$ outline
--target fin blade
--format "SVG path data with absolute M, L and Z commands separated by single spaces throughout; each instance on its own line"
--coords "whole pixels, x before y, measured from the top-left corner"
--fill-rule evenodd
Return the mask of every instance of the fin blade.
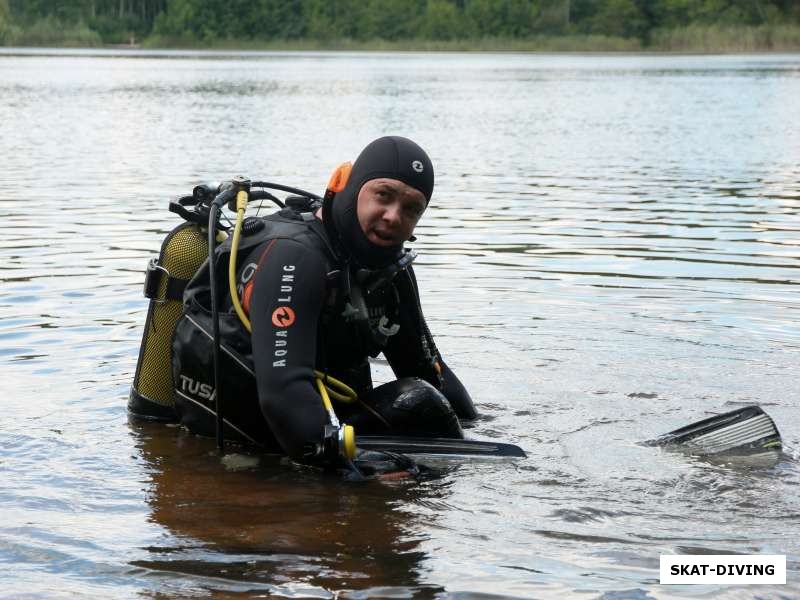
M 766 449 L 777 451 L 781 449 L 781 437 L 773 420 L 759 406 L 751 405 L 702 420 L 675 430 L 652 440 L 643 443 L 649 446 L 680 447 L 692 452 L 706 455 L 727 452 L 747 453 Z
M 396 436 L 358 436 L 356 440 L 357 447 L 363 449 L 393 452 L 403 454 L 445 455 L 454 456 L 516 457 L 527 457 L 526 453 L 520 447 L 513 444 L 454 438 L 431 438 Z

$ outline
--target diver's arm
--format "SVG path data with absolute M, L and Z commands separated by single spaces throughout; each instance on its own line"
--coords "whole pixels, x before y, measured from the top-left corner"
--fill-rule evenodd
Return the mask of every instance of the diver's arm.
M 471 397 L 465 387 L 455 374 L 444 362 L 440 355 L 439 362 L 442 373 L 442 392 L 448 400 L 459 418 L 470 420 L 475 419 L 478 415 Z
M 400 328 L 396 335 L 389 338 L 384 354 L 397 377 L 420 377 L 441 390 L 460 419 L 474 419 L 478 415 L 470 395 L 453 371 L 445 364 L 426 325 L 421 308 L 416 279 L 410 267 L 407 271 L 398 275 L 396 284 L 400 297 Z
M 314 449 L 322 440 L 326 416 L 321 399 L 314 386 L 314 373 L 318 323 L 324 300 L 327 265 L 323 257 L 298 242 L 285 239 L 277 239 L 266 243 L 253 254 L 259 262 L 250 294 L 249 315 L 252 325 L 252 344 L 260 407 L 274 435 L 284 451 L 295 460 L 315 461 Z

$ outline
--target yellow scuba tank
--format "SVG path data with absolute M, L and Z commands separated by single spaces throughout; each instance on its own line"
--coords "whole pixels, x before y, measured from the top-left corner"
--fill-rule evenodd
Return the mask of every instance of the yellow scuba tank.
M 231 299 L 242 326 L 250 332 L 250 322 L 241 305 L 235 279 L 240 236 L 247 228 L 244 222 L 244 215 L 249 197 L 258 200 L 269 199 L 284 207 L 283 203 L 266 190 L 250 193 L 251 182 L 238 177 L 224 187 L 196 186 L 192 195 L 180 199 L 178 203 L 170 203 L 170 211 L 178 213 L 188 221 L 173 229 L 164 240 L 159 257 L 148 262 L 143 294 L 150 299 L 134 381 L 129 395 L 128 410 L 133 417 L 159 421 L 177 421 L 173 391 L 173 338 L 184 311 L 184 290 L 206 261 L 217 242 L 223 241 L 228 237 L 218 224 L 219 210 L 225 202 L 238 213 L 228 260 L 228 280 Z M 315 371 L 317 383 L 331 423 L 326 428 L 320 451 L 353 460 L 355 453 L 355 435 L 352 427 L 338 422 L 329 397 L 346 402 L 356 401 L 356 393 L 343 383 L 325 374 Z M 214 406 L 218 444 L 222 450 L 224 439 L 223 397 L 217 372 L 220 337 L 215 323 L 213 341 L 213 384 L 210 389 L 217 391 Z M 299 199 L 310 206 L 319 197 L 299 189 L 272 183 L 256 182 L 255 186 L 302 194 Z M 212 322 L 219 318 L 215 304 L 217 280 L 214 261 L 208 263 Z M 216 237 L 209 236 L 209 225 L 216 227 Z M 194 205 L 193 212 L 186 209 L 186 205 Z M 298 198 L 288 196 L 287 203 Z M 187 348 L 195 348 L 197 344 L 187 344 Z
M 196 187 L 195 195 L 196 211 L 190 212 L 182 205 L 190 202 L 191 197 L 181 199 L 181 204 L 171 203 L 170 210 L 186 218 L 188 222 L 180 224 L 169 233 L 163 242 L 158 258 L 151 259 L 147 267 L 143 294 L 150 299 L 134 380 L 129 395 L 128 410 L 134 417 L 160 421 L 175 421 L 172 378 L 172 356 L 171 341 L 177 323 L 183 312 L 183 291 L 189 281 L 208 257 L 208 245 L 207 228 L 201 225 L 203 218 Z M 224 232 L 219 232 L 217 237 L 226 238 Z

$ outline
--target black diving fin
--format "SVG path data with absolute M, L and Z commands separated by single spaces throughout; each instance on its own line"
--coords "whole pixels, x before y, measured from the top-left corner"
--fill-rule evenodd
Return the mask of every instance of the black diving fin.
M 412 455 L 482 457 L 515 458 L 526 457 L 526 453 L 518 446 L 511 444 L 466 439 L 393 436 L 370 436 L 366 435 L 356 437 L 356 446 L 361 449 Z
M 643 442 L 643 445 L 678 449 L 697 455 L 715 455 L 720 454 L 749 455 L 767 452 L 780 452 L 782 447 L 781 437 L 773 420 L 759 406 L 751 405 L 705 419 L 667 433 L 655 439 Z

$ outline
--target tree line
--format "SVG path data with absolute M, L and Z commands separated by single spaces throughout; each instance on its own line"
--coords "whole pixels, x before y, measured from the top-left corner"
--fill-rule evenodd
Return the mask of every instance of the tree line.
M 491 38 L 523 40 L 539 36 L 603 36 L 635 40 L 647 48 L 657 32 L 692 27 L 750 27 L 800 25 L 800 2 L 796 0 L 0 0 L 0 42 L 29 30 L 77 28 L 102 43 L 123 43 L 133 39 L 157 38 L 167 44 L 171 41 L 213 45 L 225 41 L 321 40 L 388 41 L 415 40 L 468 40 Z

